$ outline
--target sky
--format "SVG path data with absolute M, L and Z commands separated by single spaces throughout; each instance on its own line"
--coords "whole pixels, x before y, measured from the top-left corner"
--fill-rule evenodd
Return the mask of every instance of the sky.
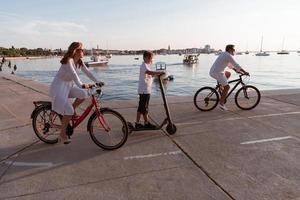
M 263 50 L 300 50 L 300 28 L 299 24 L 300 14 L 300 0 L 184 0 L 74 0 L 0 0 L 0 47 L 7 47 L 47 48 L 54 49 L 59 48 L 66 49 L 72 41 L 81 41 L 86 48 L 93 48 L 114 49 L 126 49 L 130 50 L 167 48 L 169 44 L 171 49 L 192 48 L 200 48 L 207 44 L 216 49 L 224 49 L 225 45 L 231 43 L 236 45 L 236 49 L 243 51 L 247 50 L 256 51 L 260 49 L 261 39 L 263 35 Z

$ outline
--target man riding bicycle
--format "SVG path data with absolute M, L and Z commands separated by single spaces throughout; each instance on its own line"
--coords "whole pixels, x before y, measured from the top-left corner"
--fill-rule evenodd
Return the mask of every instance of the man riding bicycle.
M 230 87 L 228 83 L 228 80 L 231 74 L 229 71 L 225 71 L 225 68 L 228 67 L 237 71 L 237 72 L 241 72 L 246 75 L 250 74 L 244 70 L 233 58 L 234 52 L 235 52 L 234 45 L 230 44 L 226 46 L 225 51 L 220 54 L 212 66 L 209 73 L 211 77 L 212 77 L 217 80 L 220 85 L 223 86 L 220 88 L 222 88 L 220 92 L 221 94 L 220 103 L 219 107 L 223 110 L 228 110 L 225 105 L 225 100 Z

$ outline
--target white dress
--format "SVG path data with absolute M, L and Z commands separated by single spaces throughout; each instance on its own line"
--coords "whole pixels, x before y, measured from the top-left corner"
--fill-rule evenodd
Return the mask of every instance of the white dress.
M 73 59 L 70 59 L 67 64 L 62 64 L 53 81 L 50 87 L 49 96 L 52 97 L 52 109 L 59 114 L 66 115 L 74 115 L 74 110 L 72 104 L 69 100 L 69 98 L 77 98 L 84 99 L 88 97 L 86 89 L 82 89 L 82 83 L 76 71 L 76 67 Z M 87 68 L 84 64 L 80 68 L 92 81 L 97 82 L 98 81 Z

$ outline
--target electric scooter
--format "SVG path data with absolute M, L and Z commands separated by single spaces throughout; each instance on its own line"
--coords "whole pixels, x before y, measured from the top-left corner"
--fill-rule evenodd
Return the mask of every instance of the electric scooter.
M 164 119 L 162 123 L 154 128 L 146 128 L 144 127 L 136 129 L 134 123 L 128 122 L 127 122 L 129 130 L 129 134 L 130 133 L 134 131 L 139 131 L 154 130 L 158 130 L 162 129 L 162 127 L 166 124 L 167 124 L 166 129 L 167 132 L 171 135 L 175 134 L 177 130 L 176 126 L 173 122 L 171 118 L 167 101 L 164 89 L 161 78 L 161 75 L 159 75 L 158 78 L 161 94 L 161 95 L 163 99 L 164 106 L 166 114 L 166 118 Z

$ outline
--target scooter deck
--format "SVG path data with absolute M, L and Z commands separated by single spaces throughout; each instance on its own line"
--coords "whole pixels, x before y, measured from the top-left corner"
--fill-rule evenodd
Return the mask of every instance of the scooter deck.
M 157 126 L 156 128 L 144 128 L 146 127 L 136 129 L 133 123 L 129 122 L 127 122 L 128 128 L 132 130 L 133 131 L 140 131 L 153 130 L 157 130 L 161 129 L 161 128 Z

